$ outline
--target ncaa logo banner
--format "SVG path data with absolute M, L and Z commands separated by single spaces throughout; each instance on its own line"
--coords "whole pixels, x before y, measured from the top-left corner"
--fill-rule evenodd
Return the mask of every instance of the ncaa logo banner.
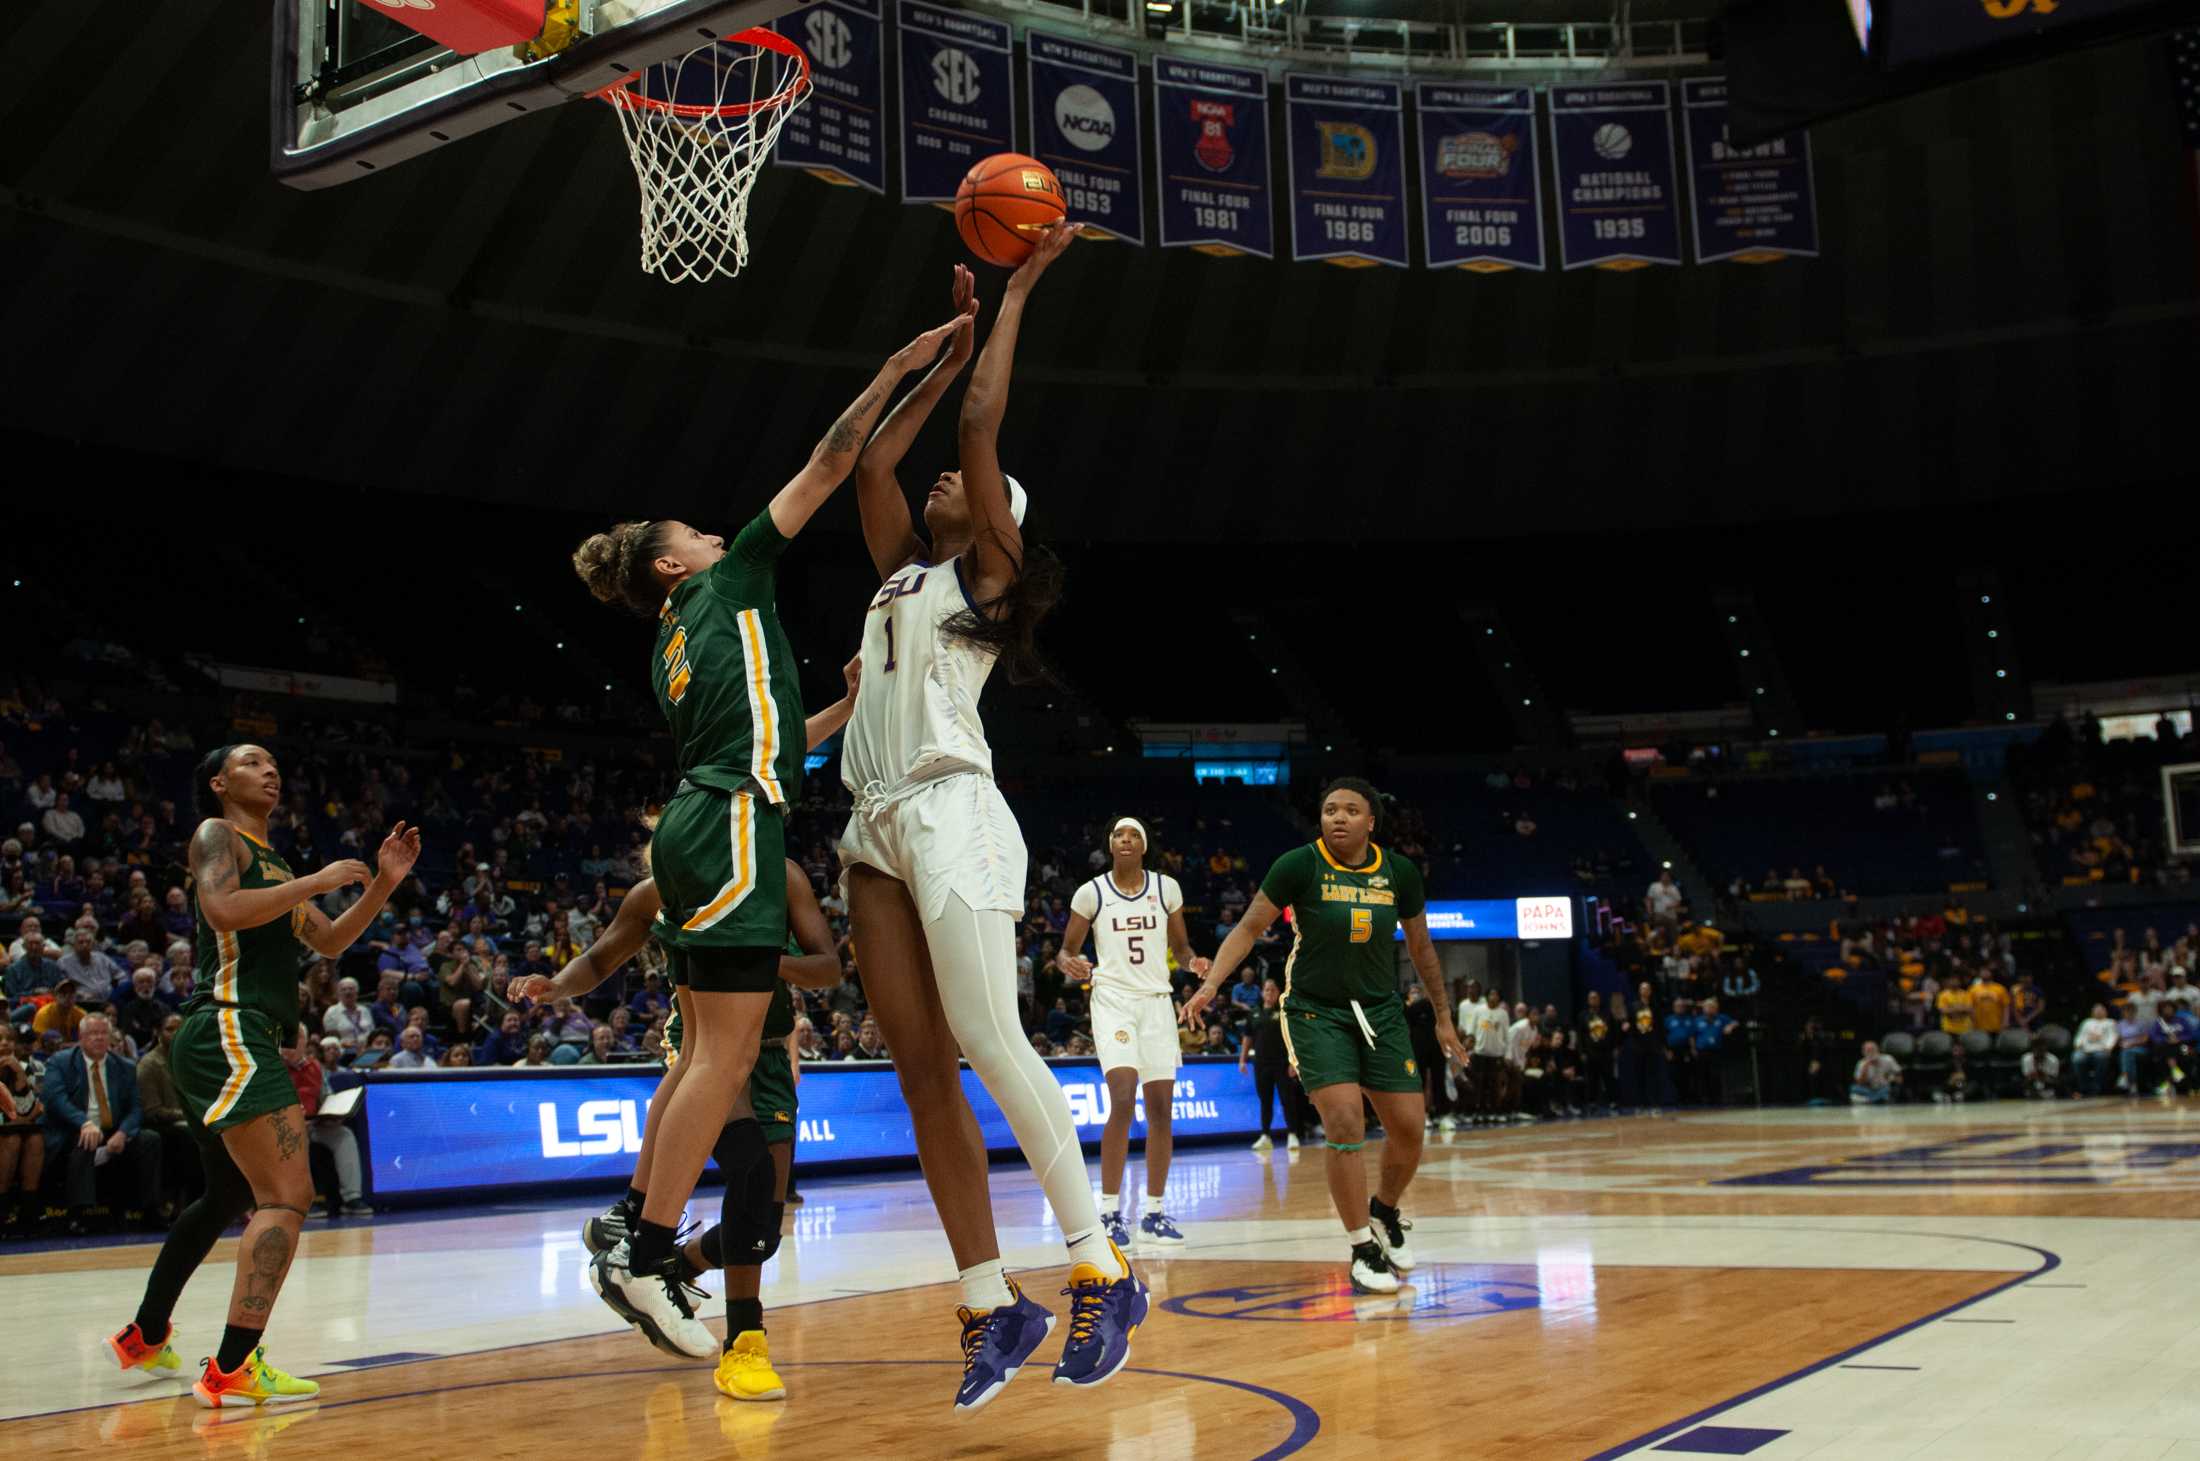
M 1728 138 L 1728 87 L 1724 78 L 1701 78 L 1682 81 L 1682 110 L 1690 179 L 1692 236 L 1696 262 L 1770 263 L 1786 257 L 1816 257 L 1819 253 L 1810 144 L 1806 131 L 1788 132 L 1751 148 L 1736 147 Z
M 1191 247 L 1210 254 L 1273 256 L 1268 83 L 1264 72 L 1158 55 L 1153 60 L 1160 207 L 1159 232 L 1162 247 Z
M 1013 149 L 1014 75 L 1010 25 L 961 12 L 901 0 L 899 11 L 902 193 L 905 202 L 951 202 L 965 173 L 981 158 Z
M 1144 243 L 1142 148 L 1138 106 L 1138 69 L 1135 54 L 1033 30 L 1027 33 L 1032 154 L 1052 168 L 1063 185 L 1069 219 L 1086 223 L 1088 230 L 1135 243 Z
M 1293 253 L 1294 260 L 1326 260 L 1346 267 L 1409 266 L 1401 87 L 1396 83 L 1292 74 L 1285 77 Z
M 880 0 L 830 0 L 780 18 L 773 28 L 802 47 L 811 64 L 812 94 L 807 104 L 797 108 L 787 117 L 772 160 L 778 165 L 803 168 L 832 183 L 856 185 L 882 195 L 886 190 L 885 140 L 883 131 L 884 61 Z
M 1627 85 L 1550 88 L 1549 105 L 1563 269 L 1591 267 L 1617 271 L 1681 263 L 1668 84 L 1658 82 Z
M 1506 89 L 1423 83 L 1416 90 L 1416 115 L 1422 184 L 1424 239 L 1428 266 L 1486 272 L 1545 269 L 1542 196 L 1532 88 Z

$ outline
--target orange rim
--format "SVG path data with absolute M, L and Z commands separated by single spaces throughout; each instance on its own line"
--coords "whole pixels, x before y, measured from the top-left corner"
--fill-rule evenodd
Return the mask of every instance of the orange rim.
M 777 93 L 764 99 L 714 105 L 672 103 L 644 95 L 631 89 L 642 73 L 633 72 L 589 95 L 628 110 L 654 111 L 693 120 L 742 117 L 792 103 L 810 86 L 810 67 L 806 55 L 796 43 L 772 30 L 758 27 L 726 35 L 722 42 L 744 44 L 793 58 L 799 67 L 793 79 Z

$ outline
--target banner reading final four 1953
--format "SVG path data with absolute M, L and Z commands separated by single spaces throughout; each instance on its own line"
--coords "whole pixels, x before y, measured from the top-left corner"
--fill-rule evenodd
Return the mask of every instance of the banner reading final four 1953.
M 1424 82 L 1417 87 L 1417 123 L 1422 182 L 1424 236 L 1429 268 L 1457 267 L 1479 272 L 1545 268 L 1534 92 L 1527 88 L 1507 89 Z
M 1750 149 L 1733 147 L 1728 134 L 1727 84 L 1724 78 L 1696 78 L 1682 81 L 1683 124 L 1689 165 L 1694 252 L 1698 264 L 1724 260 L 1761 264 L 1787 257 L 1816 257 L 1819 253 L 1810 141 L 1806 131 L 1788 132 Z
M 1135 53 L 1033 30 L 1026 33 L 1030 92 L 1032 154 L 1053 169 L 1063 186 L 1069 219 L 1106 234 L 1135 243 L 1144 243 L 1142 150 L 1138 102 L 1138 65 Z
M 1010 25 L 966 13 L 903 0 L 899 6 L 901 139 L 904 202 L 951 202 L 964 175 L 979 159 L 1013 149 L 1014 83 Z
M 1387 265 L 1408 267 L 1408 257 L 1401 85 L 1385 81 L 1289 74 L 1285 76 L 1294 260 L 1325 260 L 1349 266 Z
M 802 47 L 811 62 L 812 95 L 787 116 L 772 158 L 777 165 L 802 167 L 831 181 L 853 183 L 882 194 L 886 189 L 885 137 L 883 128 L 884 62 L 880 0 L 832 0 L 780 18 L 773 28 Z
M 1589 267 L 1618 270 L 1681 264 L 1669 88 L 1664 81 L 1596 86 L 1552 86 L 1549 101 L 1562 263 L 1566 270 Z
M 1208 253 L 1273 256 L 1267 77 L 1260 71 L 1158 55 L 1153 59 L 1159 184 L 1159 241 L 1162 247 L 1192 247 Z

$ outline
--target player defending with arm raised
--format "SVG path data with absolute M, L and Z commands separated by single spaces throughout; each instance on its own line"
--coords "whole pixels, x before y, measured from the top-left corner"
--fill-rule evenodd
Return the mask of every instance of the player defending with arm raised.
M 256 744 L 219 746 L 200 762 L 196 781 L 217 800 L 219 814 L 202 822 L 190 843 L 191 896 L 197 932 L 196 989 L 170 1050 L 171 1073 L 204 1166 L 207 1190 L 179 1214 L 156 1258 L 137 1317 L 108 1343 L 124 1371 L 180 1378 L 181 1364 L 170 1343 L 171 1315 L 185 1285 L 229 1224 L 251 1213 L 238 1247 L 227 1328 L 192 1391 L 200 1404 L 215 1409 L 310 1400 L 319 1385 L 293 1378 L 266 1362 L 260 1340 L 293 1259 L 312 1193 L 306 1125 L 281 1053 L 300 1020 L 299 970 L 307 952 L 338 959 L 374 919 L 418 859 L 419 833 L 399 822 L 381 846 L 372 879 L 363 863 L 345 859 L 298 879 L 269 844 L 268 816 L 281 797 L 281 776 L 273 754 Z M 368 889 L 339 919 L 331 920 L 309 900 L 355 883 Z
M 1102 1217 L 1114 1242 L 1128 1248 L 1133 1240 L 1119 1206 L 1135 1096 L 1144 1087 L 1147 1193 L 1137 1235 L 1142 1248 L 1164 1249 L 1182 1246 L 1184 1236 L 1165 1213 L 1164 1196 L 1173 1146 L 1172 1115 L 1174 1078 L 1179 1056 L 1171 974 L 1163 946 L 1193 975 L 1206 975 L 1210 963 L 1193 952 L 1186 931 L 1181 892 L 1173 877 L 1147 870 L 1148 838 L 1142 822 L 1127 816 L 1115 822 L 1108 837 L 1112 868 L 1077 889 L 1056 965 L 1065 976 L 1090 983 L 1093 1038 L 1111 1100 L 1102 1140 Z M 1081 957 L 1089 930 L 1096 943 L 1097 963 Z
M 1183 1019 L 1196 1019 L 1285 906 L 1293 910 L 1294 942 L 1285 973 L 1285 1034 L 1292 1060 L 1327 1132 L 1329 1190 L 1351 1245 L 1349 1275 L 1356 1291 L 1387 1294 L 1399 1288 L 1398 1274 L 1415 1266 L 1400 1205 L 1421 1157 L 1426 1106 L 1397 987 L 1394 936 L 1402 925 L 1409 955 L 1436 1011 L 1438 1041 L 1448 1060 L 1465 1061 L 1444 996 L 1442 971 L 1427 931 L 1423 878 L 1413 863 L 1373 843 L 1379 798 L 1368 782 L 1347 777 L 1329 785 L 1320 804 L 1321 838 L 1276 860 L 1244 917 L 1219 950 L 1205 983 L 1185 1002 Z M 1363 1094 L 1373 1104 L 1386 1134 L 1379 1185 L 1370 1201 L 1360 1149 L 1364 1144 Z

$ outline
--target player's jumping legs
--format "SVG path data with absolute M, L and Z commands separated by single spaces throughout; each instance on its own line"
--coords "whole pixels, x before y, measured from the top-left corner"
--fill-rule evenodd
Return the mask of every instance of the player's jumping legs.
M 685 1027 L 680 1079 L 665 1106 L 647 1174 L 649 1182 L 633 1255 L 638 1268 L 670 1255 L 672 1234 L 755 1062 L 760 1030 L 770 1001 L 769 991 L 693 991 L 694 1025 Z M 731 956 L 777 959 L 777 950 L 723 950 Z

